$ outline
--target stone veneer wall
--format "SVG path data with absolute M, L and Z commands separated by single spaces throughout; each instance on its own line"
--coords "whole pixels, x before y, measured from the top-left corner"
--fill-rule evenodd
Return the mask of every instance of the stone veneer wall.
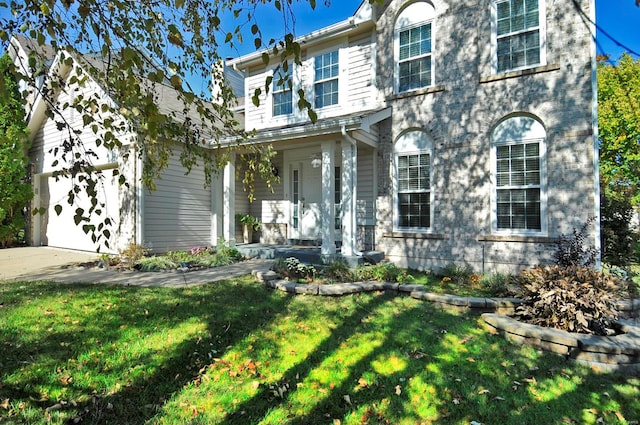
M 377 85 L 387 104 L 393 107 L 393 116 L 380 125 L 381 140 L 378 155 L 379 183 L 377 201 L 376 249 L 385 252 L 389 259 L 404 267 L 435 270 L 453 263 L 484 272 L 513 272 L 550 260 L 557 235 L 569 233 L 595 214 L 597 200 L 594 195 L 594 153 L 593 146 L 591 37 L 570 0 L 547 0 L 547 63 L 537 68 L 497 75 L 491 69 L 491 0 L 433 0 L 437 15 L 433 27 L 434 87 L 396 96 L 388 81 L 393 81 L 393 31 L 395 18 L 407 1 L 388 1 L 384 7 L 377 9 Z M 514 114 L 523 114 L 534 117 L 544 125 L 547 133 L 547 212 L 545 216 L 548 232 L 535 237 L 496 234 L 491 227 L 490 139 L 493 128 L 503 119 Z M 434 141 L 432 160 L 433 220 L 430 234 L 398 233 L 393 227 L 393 142 L 407 130 L 425 130 Z M 590 242 L 598 246 L 599 229 L 591 229 Z M 580 4 L 588 14 L 589 1 Z

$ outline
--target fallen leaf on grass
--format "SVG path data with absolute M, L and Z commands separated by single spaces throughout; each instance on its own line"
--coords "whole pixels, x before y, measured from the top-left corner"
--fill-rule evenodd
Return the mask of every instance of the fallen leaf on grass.
M 485 394 L 490 393 L 490 391 L 486 389 L 483 389 L 479 391 L 478 394 L 481 395 Z
M 396 395 L 401 395 L 402 391 L 401 387 L 402 386 L 398 385 L 395 387 L 395 391 Z

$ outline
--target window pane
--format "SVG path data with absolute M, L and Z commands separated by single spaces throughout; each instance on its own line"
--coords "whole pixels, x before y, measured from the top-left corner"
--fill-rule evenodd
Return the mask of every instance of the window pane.
M 541 230 L 540 205 L 540 144 L 536 143 L 519 144 L 496 147 L 496 187 L 501 188 L 496 191 L 497 199 L 497 221 L 499 229 L 520 229 Z
M 430 171 L 430 154 L 416 154 L 414 155 L 403 155 L 397 157 L 398 171 L 398 226 L 408 228 L 428 228 L 430 225 L 430 194 L 429 189 L 430 179 L 429 175 Z
M 315 84 L 315 108 L 321 108 L 327 106 L 338 104 L 338 81 L 339 80 L 336 79 L 324 82 Z
M 431 41 L 431 23 L 399 32 L 399 62 L 398 67 L 399 91 L 404 91 L 426 86 L 431 85 L 431 52 L 432 48 Z
M 497 4 L 497 25 L 496 30 L 498 38 L 497 49 L 497 55 L 498 71 L 504 71 L 510 69 L 534 65 L 540 63 L 539 5 L 537 0 L 507 0 Z M 531 31 L 524 33 L 527 29 Z

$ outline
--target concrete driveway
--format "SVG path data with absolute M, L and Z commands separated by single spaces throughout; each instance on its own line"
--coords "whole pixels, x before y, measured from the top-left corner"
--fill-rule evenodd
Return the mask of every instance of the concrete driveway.
M 99 255 L 94 253 L 62 249 L 46 247 L 20 247 L 18 248 L 0 249 L 0 281 L 7 280 L 15 280 L 21 276 L 32 276 L 41 274 L 45 269 L 60 268 L 63 266 L 78 263 L 97 260 Z
M 77 282 L 115 284 L 124 285 L 170 287 L 175 288 L 201 284 L 244 275 L 256 271 L 267 272 L 274 260 L 252 259 L 226 266 L 183 272 L 151 272 L 121 271 L 93 267 L 73 266 L 79 263 L 98 260 L 99 254 L 45 247 L 26 247 L 23 248 L 0 249 L 0 281 L 25 280 L 44 280 L 70 283 Z

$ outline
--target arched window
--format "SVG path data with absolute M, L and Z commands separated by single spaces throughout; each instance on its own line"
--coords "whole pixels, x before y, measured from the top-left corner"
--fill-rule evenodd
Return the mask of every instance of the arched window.
M 431 161 L 433 142 L 426 132 L 420 131 L 410 131 L 402 135 L 396 142 L 394 147 L 395 177 L 395 189 L 394 227 L 400 230 L 425 231 L 431 228 L 432 216 Z
M 409 5 L 401 12 L 396 21 L 394 29 L 395 69 L 395 82 L 396 92 L 404 92 L 430 86 L 433 84 L 433 73 L 434 63 L 432 55 L 433 45 L 433 29 L 435 14 L 435 8 L 428 2 L 417 2 Z
M 493 186 L 493 229 L 499 232 L 528 233 L 546 232 L 545 215 L 546 205 L 545 182 L 545 148 L 546 131 L 540 122 L 530 116 L 514 116 L 501 121 L 492 132 L 491 147 Z

